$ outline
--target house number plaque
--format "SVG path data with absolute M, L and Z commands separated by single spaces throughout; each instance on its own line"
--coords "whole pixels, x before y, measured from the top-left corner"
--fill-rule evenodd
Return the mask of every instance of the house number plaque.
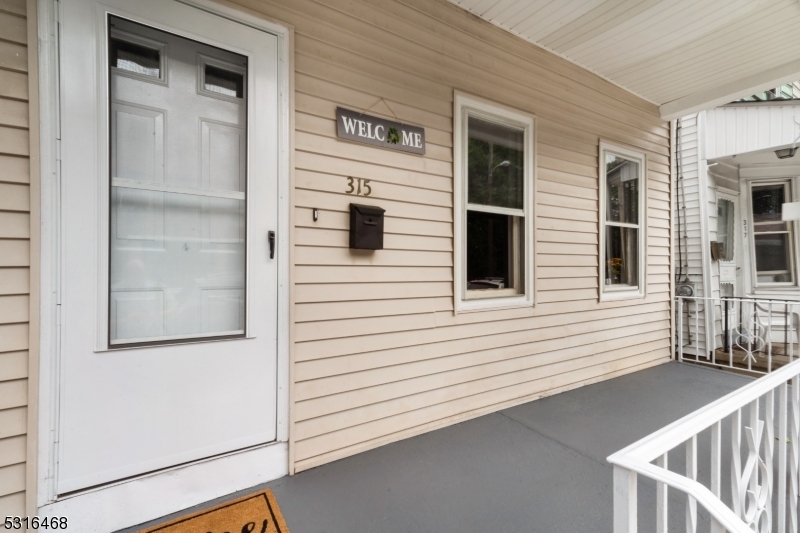
M 336 113 L 337 123 L 337 134 L 339 138 L 389 149 L 424 155 L 425 151 L 425 135 L 424 128 L 399 123 L 368 115 L 343 108 L 337 107 Z
M 347 194 L 351 194 L 367 196 L 371 195 L 372 189 L 369 184 L 372 180 L 358 178 L 348 177 L 347 180 L 348 189 L 345 191 Z

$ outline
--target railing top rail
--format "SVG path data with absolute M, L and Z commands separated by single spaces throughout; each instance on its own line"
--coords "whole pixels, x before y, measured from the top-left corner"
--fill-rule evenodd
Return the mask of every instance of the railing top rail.
M 608 457 L 608 461 L 613 464 L 621 464 L 627 458 L 642 462 L 649 463 L 729 415 L 796 376 L 800 374 L 800 360 L 797 360 L 740 388 L 717 400 L 687 415 L 673 423 L 645 437 Z
M 701 300 L 705 301 L 709 300 L 714 301 L 736 301 L 757 302 L 761 302 L 777 304 L 794 305 L 800 305 L 800 300 L 784 300 L 764 298 L 746 297 L 713 297 L 691 296 L 681 296 L 675 295 L 676 300 Z

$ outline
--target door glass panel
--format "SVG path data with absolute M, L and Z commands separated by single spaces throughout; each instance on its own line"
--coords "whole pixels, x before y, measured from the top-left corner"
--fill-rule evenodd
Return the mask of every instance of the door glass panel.
M 523 209 L 524 155 L 524 130 L 494 123 L 471 117 L 468 120 L 468 203 L 516 209 Z
M 129 76 L 110 75 L 112 106 L 110 152 L 111 161 L 109 341 L 111 345 L 146 343 L 243 335 L 245 331 L 246 213 L 246 157 L 247 133 L 245 108 L 238 103 L 204 98 L 201 106 L 195 103 L 198 71 L 193 56 L 169 58 L 170 87 L 159 87 Z M 211 78 L 223 89 L 243 99 L 244 73 L 237 76 Z M 134 57 L 137 65 L 152 69 L 160 65 L 158 58 L 143 53 Z M 112 67 L 119 67 L 121 54 L 111 55 Z M 247 66 L 247 58 L 236 55 L 237 64 Z M 139 101 L 144 90 L 148 94 L 146 106 Z M 183 39 L 171 35 L 172 42 Z M 148 28 L 150 37 L 156 30 Z
M 633 224 L 638 224 L 638 212 L 639 192 L 638 188 L 639 174 L 639 162 L 621 158 L 612 154 L 606 154 L 606 185 L 607 189 L 606 220 L 610 222 L 619 222 Z
M 204 88 L 209 91 L 236 98 L 243 98 L 244 94 L 244 74 L 228 70 L 211 65 L 206 64 L 204 68 Z
M 723 243 L 723 251 L 722 260 L 729 261 L 733 261 L 734 243 L 733 239 L 734 233 L 734 203 L 729 200 L 720 198 L 718 202 L 717 227 L 717 242 Z
M 110 52 L 111 66 L 120 69 L 148 76 L 159 78 L 161 75 L 161 50 L 152 48 L 115 37 L 110 38 Z

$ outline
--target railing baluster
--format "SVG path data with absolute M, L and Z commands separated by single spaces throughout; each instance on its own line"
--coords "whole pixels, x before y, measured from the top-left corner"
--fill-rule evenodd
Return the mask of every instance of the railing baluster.
M 789 321 L 790 332 L 788 337 L 789 341 L 789 362 L 791 363 L 793 360 L 794 333 L 794 311 L 793 313 L 794 306 L 789 304 L 789 312 L 787 313 L 787 317 L 791 317 Z
M 694 298 L 695 310 L 695 337 L 694 335 L 695 343 L 695 360 L 699 359 L 701 351 L 700 350 L 699 320 L 700 308 L 699 302 L 697 298 Z
M 729 351 L 730 341 L 729 307 L 730 301 L 727 299 L 723 299 L 723 353 Z
M 721 421 L 717 421 L 711 428 L 711 466 L 710 464 L 711 478 L 710 480 L 712 493 L 719 498 L 721 497 Z
M 753 350 L 753 344 L 755 328 L 755 311 L 756 305 L 753 301 L 752 308 L 752 312 L 748 312 L 749 320 L 750 321 L 748 335 L 748 359 L 747 357 L 748 370 L 752 370 L 752 360 L 754 359 Z
M 790 529 L 791 533 L 798 533 L 798 497 L 800 497 L 800 480 L 797 478 L 800 472 L 798 467 L 800 463 L 800 444 L 798 440 L 800 437 L 800 379 L 796 376 L 791 379 L 791 389 L 790 398 L 791 402 L 789 437 L 790 442 L 789 473 L 789 505 Z
M 731 327 L 731 331 L 729 331 L 730 338 L 729 343 L 729 367 L 733 368 L 733 349 L 734 339 L 732 331 L 737 326 L 733 325 Z M 736 306 L 734 300 L 732 308 L 734 313 L 736 312 Z M 734 325 L 736 322 L 734 319 Z
M 768 523 L 771 525 L 772 521 L 774 486 L 774 455 L 775 433 L 774 389 L 765 394 L 765 442 L 764 447 L 765 479 L 761 480 L 762 485 L 761 490 L 767 492 L 765 511 L 768 517 Z
M 731 477 L 732 507 L 734 512 L 740 519 L 744 519 L 743 496 L 741 473 L 742 466 L 741 463 L 741 432 L 742 418 L 741 409 L 737 409 L 731 416 Z
M 657 528 L 656 533 L 668 533 L 668 488 L 666 484 L 659 482 L 657 484 L 657 507 L 656 512 Z M 659 457 L 656 462 L 657 466 L 666 469 L 668 468 L 668 454 L 666 453 Z
M 787 443 L 788 433 L 787 429 L 788 399 L 788 387 L 785 382 L 779 387 L 778 400 L 779 405 L 778 436 L 778 477 L 777 500 L 778 522 L 777 520 L 778 533 L 785 533 L 786 529 L 786 493 L 787 463 Z
M 767 365 L 767 371 L 768 373 L 772 371 L 772 302 L 769 302 L 768 311 L 768 315 L 767 340 L 768 344 Z
M 697 436 L 695 435 L 686 441 L 686 476 L 692 480 L 697 480 Z M 686 531 L 690 533 L 696 533 L 697 523 L 697 501 L 692 497 L 687 495 L 686 520 Z
M 749 426 L 754 433 L 758 436 L 759 421 L 760 423 L 759 414 L 759 400 L 757 399 L 750 403 L 749 408 L 749 416 L 748 420 Z M 750 471 L 749 490 L 758 495 L 758 470 L 757 465 Z M 756 445 L 760 447 L 760 439 L 756 441 Z
M 683 363 L 683 298 L 678 296 L 678 349 L 679 361 Z
M 709 307 L 709 303 L 713 304 L 710 307 L 712 312 L 711 329 L 712 336 L 710 336 L 711 342 L 711 346 L 709 351 L 709 346 L 706 346 L 705 351 L 706 356 L 707 359 L 710 352 L 711 356 L 712 364 L 716 364 L 716 304 L 713 302 L 707 302 L 703 309 L 706 309 L 706 314 Z
M 638 501 L 637 492 L 637 473 L 615 465 L 613 469 L 614 483 L 613 506 L 613 533 L 638 533 L 638 528 L 637 505 Z

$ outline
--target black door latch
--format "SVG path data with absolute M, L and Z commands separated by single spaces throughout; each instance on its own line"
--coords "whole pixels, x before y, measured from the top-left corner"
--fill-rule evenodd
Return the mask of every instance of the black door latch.
M 276 236 L 274 231 L 269 231 L 268 234 L 268 239 L 270 251 L 270 259 L 274 259 L 275 248 L 275 244 Z

